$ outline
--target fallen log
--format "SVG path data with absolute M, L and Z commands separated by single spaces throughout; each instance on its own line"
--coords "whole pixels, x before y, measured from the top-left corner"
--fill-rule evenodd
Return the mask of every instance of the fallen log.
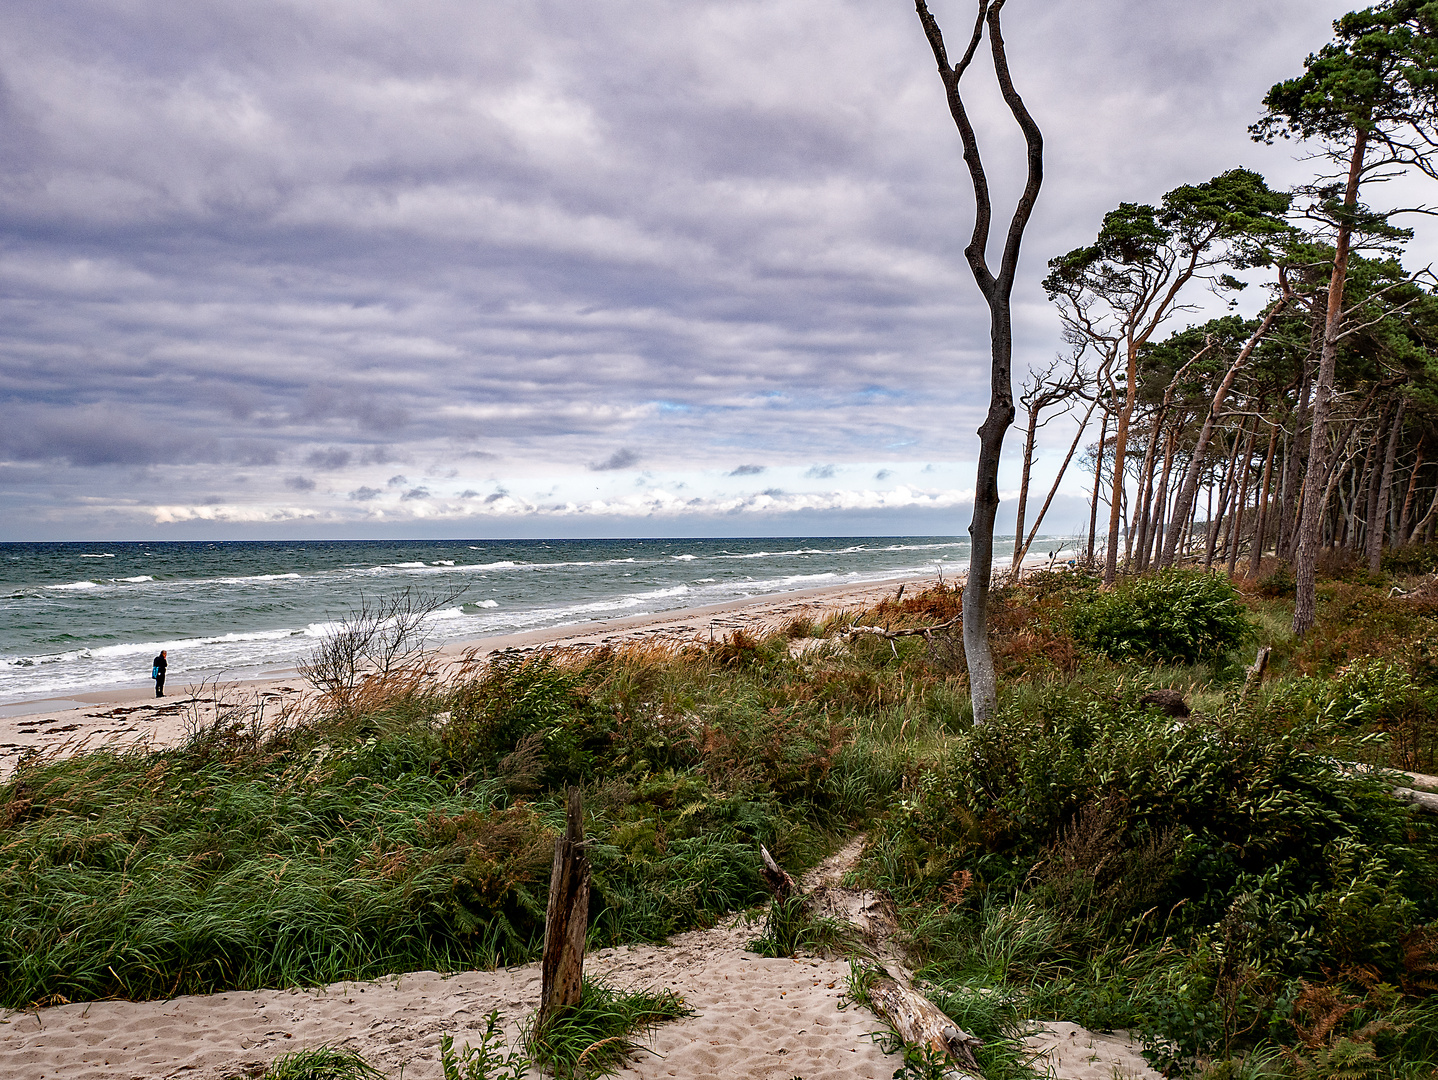
M 851 942 L 879 957 L 901 961 L 902 949 L 896 941 L 899 929 L 897 908 L 891 896 L 881 890 L 859 890 L 819 884 L 805 892 L 761 844 L 762 876 L 778 903 L 800 896 L 809 919 L 821 919 L 846 927 Z M 959 1066 L 944 1075 L 957 1080 L 984 1080 L 973 1051 L 983 1043 L 960 1028 L 944 1012 L 881 967 L 866 991 L 874 1012 L 907 1044 L 927 1046 Z
M 868 987 L 868 994 L 877 1015 L 888 1023 L 906 1044 L 926 1045 L 936 1052 L 945 1055 L 961 1067 L 959 1074 L 979 1078 L 982 1074 L 973 1053 L 983 1043 L 958 1028 L 950 1018 L 924 997 L 885 974 L 874 980 Z
M 1438 793 L 1425 792 L 1403 787 L 1395 787 L 1392 792 L 1395 798 L 1408 803 L 1419 809 L 1430 812 L 1438 813 Z

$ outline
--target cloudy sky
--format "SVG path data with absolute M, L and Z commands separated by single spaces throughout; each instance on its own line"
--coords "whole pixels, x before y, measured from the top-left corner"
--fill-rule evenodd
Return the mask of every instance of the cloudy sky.
M 510 0 L 251 0 L 243 5 L 202 0 L 17 0 L 0 8 L 0 539 L 112 538 L 956 533 L 966 529 L 977 428 L 987 403 L 987 317 L 962 258 L 972 205 L 956 137 L 914 8 L 903 0 Z M 1047 176 L 1016 295 L 1017 365 L 1042 364 L 1061 347 L 1057 320 L 1038 287 L 1045 260 L 1090 238 L 1104 210 L 1247 164 L 1281 187 L 1308 177 L 1292 146 L 1256 147 L 1245 135 L 1268 85 L 1295 73 L 1349 4 L 1318 0 L 1009 0 L 1005 25 L 1018 85 L 1046 134 Z M 1023 149 L 996 96 L 974 82 L 989 167 L 1010 204 Z M 934 7 L 954 40 L 971 17 L 970 4 L 941 0 Z

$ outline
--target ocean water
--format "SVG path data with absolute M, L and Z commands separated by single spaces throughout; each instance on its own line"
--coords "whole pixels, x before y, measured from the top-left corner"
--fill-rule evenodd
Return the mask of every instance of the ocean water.
M 0 704 L 147 684 L 151 658 L 161 649 L 169 650 L 168 686 L 178 689 L 207 677 L 250 678 L 295 665 L 366 595 L 381 596 L 409 589 L 431 594 L 462 585 L 464 593 L 430 620 L 431 642 L 438 643 L 696 606 L 798 589 L 964 569 L 969 541 L 951 537 L 801 539 L 96 543 L 0 543 Z

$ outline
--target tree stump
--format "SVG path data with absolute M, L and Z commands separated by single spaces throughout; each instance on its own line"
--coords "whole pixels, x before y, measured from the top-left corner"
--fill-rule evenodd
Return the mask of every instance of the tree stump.
M 541 971 L 541 1002 L 533 1030 L 540 1031 L 554 1018 L 578 1003 L 582 992 L 582 971 L 587 933 L 590 868 L 584 849 L 581 789 L 571 786 L 567 796 L 566 832 L 556 842 L 546 919 Z

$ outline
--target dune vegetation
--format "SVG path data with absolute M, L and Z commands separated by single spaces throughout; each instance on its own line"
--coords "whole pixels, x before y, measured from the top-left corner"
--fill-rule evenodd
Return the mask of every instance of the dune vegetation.
M 538 954 L 554 833 L 562 827 L 564 786 L 583 785 L 593 868 L 591 945 L 658 940 L 765 902 L 758 845 L 797 873 L 861 828 L 869 837 L 855 875 L 897 898 L 909 949 L 935 1002 L 987 1043 L 982 1060 L 990 1080 L 1026 1072 L 1012 1039 L 1030 1017 L 1135 1031 L 1160 1066 L 1215 1076 L 1431 1077 L 1438 1056 L 1438 818 L 1394 797 L 1395 772 L 1438 772 L 1438 596 L 1424 591 L 1438 552 L 1409 548 L 1381 575 L 1336 571 L 1319 585 L 1319 627 L 1300 640 L 1291 636 L 1292 576 L 1280 564 L 1239 589 L 1204 571 L 1163 571 L 1103 592 L 1085 571 L 1043 572 L 995 592 L 995 651 L 1004 689 L 992 723 L 972 724 L 962 650 L 954 630 L 895 638 L 844 633 L 854 623 L 896 629 L 939 625 L 958 613 L 958 591 L 943 586 L 757 637 L 741 632 L 713 644 L 500 655 L 475 678 L 448 685 L 401 669 L 272 729 L 239 706 L 174 749 L 29 758 L 0 789 L 0 1002 L 11 1008 L 118 997 L 139 999 L 529 961 Z M 1266 679 L 1248 680 L 1245 667 L 1261 644 L 1273 649 Z

